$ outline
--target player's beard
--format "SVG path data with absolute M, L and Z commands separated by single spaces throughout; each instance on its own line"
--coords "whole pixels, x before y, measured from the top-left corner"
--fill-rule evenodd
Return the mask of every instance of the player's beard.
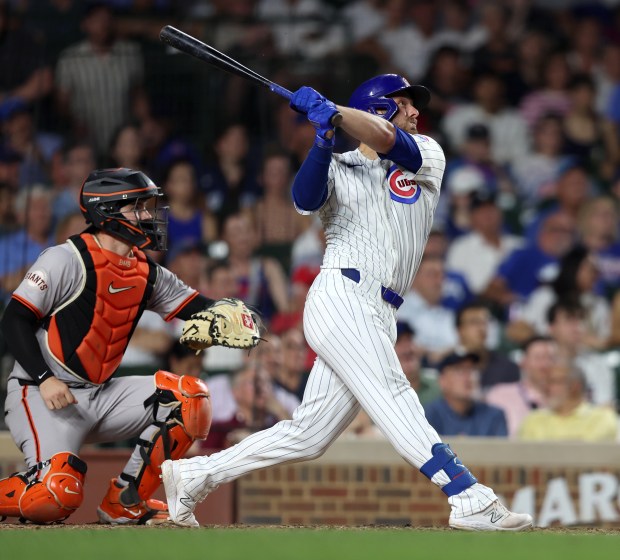
M 413 121 L 405 116 L 398 113 L 392 120 L 392 124 L 393 124 L 402 130 L 410 134 L 418 134 L 417 125 L 415 121 Z

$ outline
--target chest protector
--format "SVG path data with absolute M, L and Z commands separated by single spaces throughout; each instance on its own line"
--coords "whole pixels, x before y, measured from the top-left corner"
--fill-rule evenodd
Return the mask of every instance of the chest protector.
M 91 234 L 85 233 L 69 239 L 80 258 L 85 276 L 80 290 L 65 304 L 52 312 L 47 325 L 49 349 L 56 360 L 70 372 L 93 383 L 100 384 L 108 380 L 119 366 L 130 339 L 151 295 L 156 280 L 156 267 L 141 251 L 134 249 L 134 256 L 125 258 L 101 248 Z

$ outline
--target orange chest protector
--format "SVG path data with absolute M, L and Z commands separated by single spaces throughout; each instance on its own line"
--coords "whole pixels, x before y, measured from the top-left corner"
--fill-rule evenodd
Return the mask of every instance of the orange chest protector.
M 126 258 L 101 248 L 92 235 L 87 233 L 69 238 L 83 265 L 84 276 L 81 288 L 71 300 L 52 312 L 47 325 L 49 349 L 54 357 L 65 369 L 93 383 L 100 384 L 108 380 L 119 366 L 131 336 L 141 316 L 152 293 L 156 277 L 156 266 L 140 251 L 134 250 L 135 256 Z

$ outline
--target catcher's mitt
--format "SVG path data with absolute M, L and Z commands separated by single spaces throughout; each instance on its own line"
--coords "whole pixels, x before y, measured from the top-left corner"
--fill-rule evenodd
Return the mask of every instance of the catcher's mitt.
M 260 332 L 258 324 L 258 319 L 246 306 L 241 300 L 234 298 L 224 298 L 215 302 L 204 310 L 194 314 L 185 322 L 180 340 L 181 343 L 199 352 L 211 346 L 219 345 L 232 348 L 250 349 L 258 345 L 260 338 Z

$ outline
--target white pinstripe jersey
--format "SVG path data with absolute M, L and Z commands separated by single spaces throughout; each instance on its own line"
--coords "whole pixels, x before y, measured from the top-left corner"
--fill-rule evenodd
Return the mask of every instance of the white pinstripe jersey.
M 420 263 L 433 221 L 434 212 L 438 202 L 445 163 L 444 151 L 435 140 L 419 134 L 413 136 L 422 154 L 422 167 L 417 171 L 408 170 L 387 159 L 368 160 L 359 150 L 333 155 L 328 175 L 328 199 L 318 211 L 326 233 L 327 245 L 322 268 L 355 268 L 376 278 L 384 285 L 403 295 L 408 291 Z

